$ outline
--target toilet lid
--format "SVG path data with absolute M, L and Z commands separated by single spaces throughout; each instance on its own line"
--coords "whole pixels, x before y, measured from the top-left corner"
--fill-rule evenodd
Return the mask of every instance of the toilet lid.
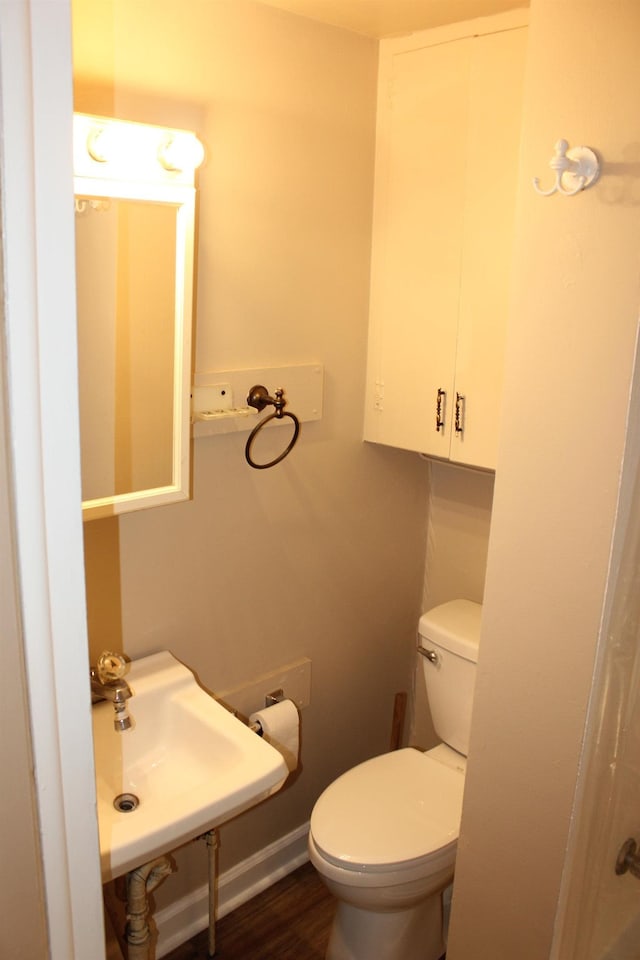
M 413 865 L 419 860 L 428 858 L 457 842 L 461 815 L 464 774 L 415 749 L 406 748 L 368 760 L 348 771 L 331 784 L 319 798 L 312 813 L 310 827 L 315 845 L 328 860 L 342 867 L 372 872 Z

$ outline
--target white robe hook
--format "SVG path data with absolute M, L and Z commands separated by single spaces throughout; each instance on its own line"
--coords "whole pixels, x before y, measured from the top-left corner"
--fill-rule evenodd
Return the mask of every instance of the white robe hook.
M 551 189 L 544 191 L 539 187 L 539 178 L 533 178 L 534 189 L 542 196 L 550 196 L 557 192 L 566 196 L 572 196 L 589 187 L 597 180 L 600 172 L 600 165 L 596 154 L 589 147 L 581 146 L 569 149 L 567 140 L 561 139 L 555 144 L 555 155 L 549 162 L 549 166 L 556 172 L 555 183 Z

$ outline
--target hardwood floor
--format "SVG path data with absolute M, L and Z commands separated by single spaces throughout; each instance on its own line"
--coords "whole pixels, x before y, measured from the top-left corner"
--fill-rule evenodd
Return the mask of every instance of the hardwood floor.
M 335 909 L 335 901 L 320 880 L 311 864 L 307 863 L 252 900 L 217 922 L 215 960 L 323 960 Z M 208 960 L 207 931 L 205 930 L 167 955 L 165 960 Z

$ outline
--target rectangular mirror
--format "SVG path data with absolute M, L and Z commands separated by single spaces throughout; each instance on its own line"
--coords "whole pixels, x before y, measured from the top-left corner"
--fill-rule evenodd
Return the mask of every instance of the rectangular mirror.
M 195 189 L 193 172 L 203 157 L 202 146 L 192 133 L 77 114 L 74 118 L 74 172 L 83 519 L 93 519 L 186 499 L 189 494 L 189 426 Z

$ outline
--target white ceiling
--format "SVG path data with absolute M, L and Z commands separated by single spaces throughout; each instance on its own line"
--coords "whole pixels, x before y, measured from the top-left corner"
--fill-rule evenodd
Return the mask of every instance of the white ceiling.
M 261 2 L 276 8 L 377 39 L 489 15 L 520 7 L 528 6 L 529 0 L 259 0 Z

